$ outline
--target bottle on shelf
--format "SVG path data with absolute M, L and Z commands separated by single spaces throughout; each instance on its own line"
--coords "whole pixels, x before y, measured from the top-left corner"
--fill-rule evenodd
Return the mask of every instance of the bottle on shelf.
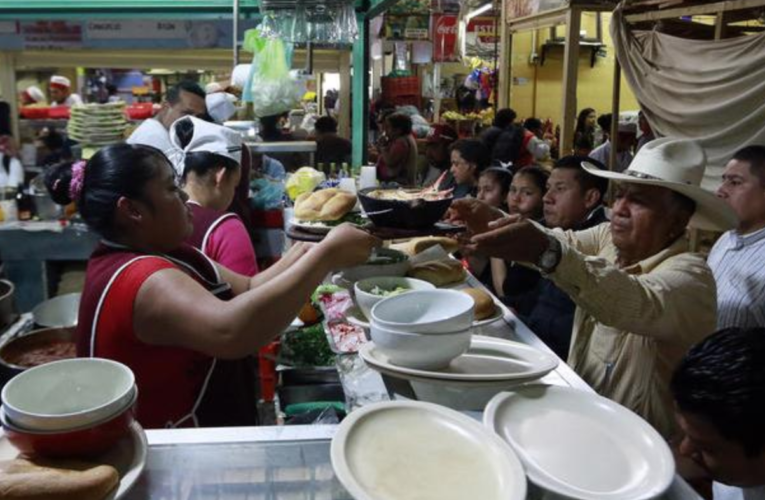
M 343 162 L 341 165 L 340 176 L 340 178 L 350 178 L 351 174 L 349 166 L 347 162 Z
M 329 177 L 332 179 L 336 179 L 338 178 L 337 171 L 337 167 L 335 162 L 331 162 L 330 165 L 330 172 Z
M 20 186 L 16 195 L 16 200 L 18 219 L 21 221 L 31 220 L 34 214 L 34 201 L 29 191 L 22 186 Z

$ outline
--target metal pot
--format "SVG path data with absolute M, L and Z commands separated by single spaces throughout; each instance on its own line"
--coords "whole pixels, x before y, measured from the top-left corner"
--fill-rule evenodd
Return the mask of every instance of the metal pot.
M 35 324 L 43 328 L 66 327 L 72 327 L 77 325 L 78 316 L 81 297 L 80 292 L 58 296 L 45 301 L 37 305 L 32 312 Z
M 0 332 L 1 332 L 16 321 L 18 317 L 18 310 L 15 301 L 15 287 L 12 282 L 5 280 L 0 280 Z
M 21 352 L 25 352 L 48 342 L 64 340 L 68 341 L 75 342 L 75 328 L 71 327 L 67 328 L 48 328 L 31 331 L 16 337 L 7 342 L 0 347 L 0 389 L 12 378 L 30 367 L 19 366 L 6 361 L 6 357 L 12 358 Z
M 380 199 L 368 195 L 379 188 L 365 188 L 360 191 L 358 195 L 359 200 L 365 212 L 369 213 L 369 217 L 376 226 L 405 229 L 421 229 L 431 227 L 443 217 L 452 202 L 451 198 L 430 201 L 420 198 L 409 201 Z

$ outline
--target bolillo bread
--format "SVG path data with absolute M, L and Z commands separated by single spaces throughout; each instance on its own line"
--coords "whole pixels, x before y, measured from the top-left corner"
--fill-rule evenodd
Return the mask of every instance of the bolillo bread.
M 334 188 L 330 188 L 310 193 L 303 193 L 295 200 L 295 217 L 300 220 L 309 222 L 320 221 L 335 221 L 340 219 L 348 213 L 356 204 L 356 196 L 348 192 Z
M 409 271 L 409 275 L 414 278 L 430 282 L 436 286 L 442 286 L 463 281 L 466 276 L 466 272 L 461 263 L 452 259 L 446 260 L 432 261 L 413 265 Z
M 414 256 L 436 245 L 441 245 L 448 254 L 456 252 L 459 248 L 457 241 L 451 238 L 440 236 L 441 237 L 433 236 L 430 237 L 416 238 L 409 242 Z
M 496 311 L 496 306 L 493 300 L 489 294 L 483 290 L 476 288 L 468 288 L 460 290 L 460 291 L 472 297 L 475 303 L 474 310 L 474 318 L 479 321 L 490 317 L 494 315 Z
M 42 461 L 23 459 L 15 459 L 0 462 L 0 498 L 11 500 L 47 500 L 51 499 L 64 500 L 102 500 L 119 484 L 119 475 L 114 467 L 107 465 L 99 465 L 71 460 Z

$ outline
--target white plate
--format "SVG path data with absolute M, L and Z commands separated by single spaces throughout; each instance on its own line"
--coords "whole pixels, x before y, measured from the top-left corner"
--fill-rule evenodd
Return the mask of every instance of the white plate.
M 393 365 L 385 355 L 370 342 L 364 345 L 359 353 L 363 360 L 375 370 L 385 372 L 395 377 L 409 379 L 413 377 L 430 380 L 471 383 L 504 382 L 520 380 L 527 381 L 542 377 L 556 368 L 558 364 L 558 358 L 524 344 L 503 339 L 474 335 L 470 347 L 466 353 L 452 360 L 448 367 L 438 371 L 421 370 Z
M 329 226 L 321 222 L 310 222 L 294 219 L 290 222 L 292 226 L 305 232 L 315 234 L 326 234 L 330 232 L 333 226 Z
M 507 444 L 471 418 L 449 409 L 429 403 L 396 401 L 368 405 L 352 413 L 340 424 L 331 444 L 331 459 L 334 470 L 339 480 L 356 500 L 463 500 L 467 498 L 486 500 L 523 500 L 526 496 L 526 480 L 521 463 Z
M 504 310 L 495 303 L 495 311 L 493 315 L 489 317 L 482 320 L 475 320 L 473 323 L 473 327 L 479 327 L 487 325 L 495 322 L 500 320 L 504 318 Z
M 119 441 L 113 449 L 104 454 L 86 461 L 96 464 L 112 465 L 118 471 L 120 478 L 117 488 L 108 495 L 105 500 L 118 500 L 125 497 L 143 472 L 145 466 L 148 449 L 148 444 L 144 430 L 136 421 L 130 426 L 130 434 Z M 17 449 L 6 438 L 4 432 L 0 428 L 0 460 L 10 460 L 16 458 L 19 454 Z
M 508 442 L 516 451 L 524 463 L 529 479 L 542 488 L 570 498 L 585 500 L 631 500 L 655 498 L 663 493 L 674 480 L 675 466 L 672 454 L 664 439 L 645 421 L 619 404 L 593 393 L 557 386 L 536 384 L 499 394 L 490 401 L 484 412 L 484 424 Z

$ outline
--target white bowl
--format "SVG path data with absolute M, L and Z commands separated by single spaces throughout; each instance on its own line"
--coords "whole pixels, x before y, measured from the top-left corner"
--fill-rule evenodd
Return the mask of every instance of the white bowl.
M 28 369 L 11 379 L 2 390 L 2 401 L 7 417 L 18 426 L 31 430 L 44 431 L 59 431 L 86 427 L 102 421 L 123 411 L 130 403 L 136 391 L 134 375 L 130 368 L 115 361 L 99 358 L 78 358 L 49 363 Z
M 371 338 L 374 343 L 388 358 L 391 363 L 404 367 L 426 370 L 436 370 L 446 367 L 455 358 L 466 352 L 470 345 L 471 339 L 471 330 L 467 329 L 462 331 L 438 335 L 432 335 L 403 332 L 387 329 L 372 321 L 371 328 Z
M 397 296 L 386 298 L 377 303 L 372 309 L 370 320 L 383 327 L 398 331 L 418 333 L 436 333 L 440 334 L 463 331 L 471 328 L 474 317 L 474 302 L 473 298 L 462 292 L 454 290 L 420 290 Z
M 401 251 L 385 248 L 377 248 L 376 255 L 383 258 L 390 258 L 397 259 L 397 262 L 378 264 L 368 262 L 362 265 L 344 269 L 341 272 L 343 279 L 351 283 L 368 278 L 385 276 L 392 277 L 401 277 L 405 276 L 409 268 L 409 257 Z
M 355 282 L 354 288 L 354 298 L 358 306 L 367 318 L 371 318 L 371 309 L 375 304 L 388 297 L 371 293 L 371 290 L 378 286 L 386 290 L 392 290 L 398 287 L 406 288 L 409 290 L 400 293 L 407 293 L 418 290 L 432 290 L 436 289 L 435 285 L 425 281 L 412 278 L 400 277 L 374 277 Z

